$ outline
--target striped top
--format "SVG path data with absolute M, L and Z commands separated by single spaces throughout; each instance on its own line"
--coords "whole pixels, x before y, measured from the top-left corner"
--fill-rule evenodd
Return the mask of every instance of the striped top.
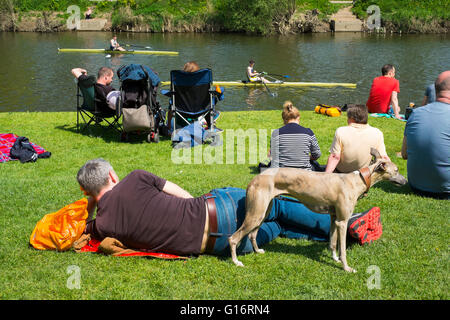
M 277 129 L 272 132 L 271 143 L 271 167 L 291 167 L 312 170 L 312 167 L 310 163 L 310 158 L 317 159 L 322 155 L 316 138 L 312 130 L 301 126 L 295 123 L 289 123 L 279 129 Z

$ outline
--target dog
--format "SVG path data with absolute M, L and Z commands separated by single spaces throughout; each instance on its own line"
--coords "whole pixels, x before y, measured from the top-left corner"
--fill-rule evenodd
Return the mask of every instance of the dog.
M 347 264 L 346 255 L 346 237 L 348 221 L 352 215 L 357 201 L 363 194 L 367 193 L 370 187 L 382 180 L 387 180 L 399 185 L 404 185 L 408 181 L 399 172 L 395 164 L 382 158 L 376 149 L 371 148 L 371 155 L 375 157 L 369 166 L 351 173 L 343 174 L 307 171 L 302 169 L 288 168 L 271 168 L 252 179 L 246 190 L 246 216 L 240 228 L 228 238 L 232 260 L 237 266 L 244 266 L 237 258 L 236 248 L 245 236 L 249 235 L 254 251 L 258 253 L 264 253 L 264 250 L 257 248 L 256 237 L 259 228 L 271 210 L 274 197 L 285 194 L 294 197 L 311 210 L 320 213 L 329 213 L 331 217 L 330 236 L 330 247 L 333 259 L 337 262 L 341 262 L 346 272 L 357 272 Z M 340 258 L 336 253 L 338 238 L 339 244 Z

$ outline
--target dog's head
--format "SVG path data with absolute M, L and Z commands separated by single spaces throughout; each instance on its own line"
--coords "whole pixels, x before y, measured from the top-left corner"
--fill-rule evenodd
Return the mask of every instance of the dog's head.
M 372 175 L 371 174 L 372 180 L 372 185 L 380 181 L 385 180 L 390 181 L 397 185 L 405 185 L 407 182 L 406 178 L 402 176 L 399 172 L 398 167 L 392 162 L 382 158 L 377 149 L 371 148 L 371 155 L 374 156 L 373 163 L 370 167 Z

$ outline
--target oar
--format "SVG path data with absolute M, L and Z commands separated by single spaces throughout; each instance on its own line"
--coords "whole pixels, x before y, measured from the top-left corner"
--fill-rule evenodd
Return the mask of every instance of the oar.
M 287 75 L 273 74 L 269 73 L 271 74 L 268 74 L 268 75 L 280 77 L 285 78 L 291 78 L 291 76 Z
M 266 84 L 262 79 L 261 81 L 266 89 L 269 95 L 273 97 L 275 97 L 275 94 L 271 92 Z M 262 72 L 261 74 L 263 74 Z
M 267 73 L 266 77 L 273 82 L 278 83 L 283 83 L 283 81 L 271 76 L 268 74 Z
M 152 47 L 148 46 L 143 46 L 137 45 L 127 44 L 124 46 L 130 47 L 134 47 L 148 49 L 152 49 Z

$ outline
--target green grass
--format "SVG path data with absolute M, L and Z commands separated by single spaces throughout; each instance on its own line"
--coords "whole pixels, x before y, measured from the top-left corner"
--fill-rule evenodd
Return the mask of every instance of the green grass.
M 395 187 L 387 183 L 381 183 L 370 189 L 369 196 L 359 201 L 356 210 L 361 211 L 377 205 L 381 208 L 384 232 L 382 238 L 368 246 L 353 245 L 348 248 L 347 257 L 350 265 L 359 271 L 355 274 L 347 274 L 332 259 L 327 247 L 328 243 L 279 238 L 264 247 L 266 255 L 249 254 L 240 258 L 245 268 L 234 267 L 230 259 L 205 255 L 185 261 L 163 261 L 154 259 L 110 257 L 87 253 L 39 251 L 28 246 L 29 237 L 37 221 L 44 216 L 82 197 L 75 178 L 78 169 L 89 159 L 102 157 L 110 161 L 121 179 L 133 169 L 145 169 L 175 182 L 198 197 L 213 188 L 228 186 L 245 188 L 255 174 L 255 164 L 204 164 L 177 165 L 172 162 L 170 140 L 164 140 L 157 144 L 147 144 L 144 139 L 136 138 L 129 143 L 120 143 L 114 133 L 93 128 L 88 135 L 75 132 L 76 114 L 70 113 L 0 113 L 0 132 L 11 132 L 24 136 L 52 152 L 51 159 L 40 159 L 35 163 L 8 162 L 0 165 L 0 184 L 2 188 L 0 206 L 0 299 L 295 299 L 449 299 L 449 202 L 423 198 L 412 194 L 408 186 Z M 281 125 L 281 111 L 262 111 L 258 112 L 224 112 L 219 121 L 219 127 L 226 129 L 268 129 L 267 133 Z M 301 123 L 314 130 L 323 153 L 319 163 L 325 163 L 335 129 L 346 124 L 345 116 L 330 118 L 303 110 Z M 406 161 L 395 156 L 401 145 L 404 123 L 395 120 L 370 118 L 370 124 L 381 129 L 384 133 L 388 154 L 399 167 L 402 174 L 406 175 Z M 66 284 L 71 275 L 66 272 L 74 264 L 81 272 L 81 289 L 68 289 Z M 372 264 L 380 269 L 381 289 L 368 289 L 367 282 L 371 275 L 367 270 Z

